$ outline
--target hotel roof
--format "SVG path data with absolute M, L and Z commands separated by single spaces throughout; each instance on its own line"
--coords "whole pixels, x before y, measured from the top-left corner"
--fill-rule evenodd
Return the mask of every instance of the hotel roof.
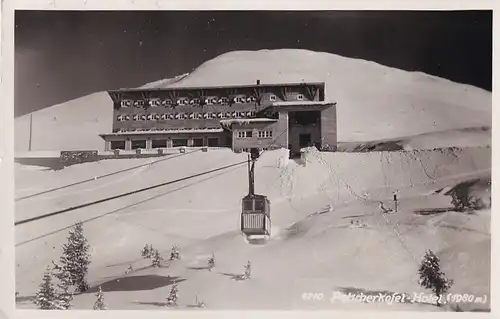
M 125 88 L 114 90 L 108 90 L 108 93 L 138 92 L 159 91 L 168 91 L 191 90 L 199 90 L 222 89 L 231 89 L 244 88 L 271 87 L 275 87 L 304 86 L 317 86 L 324 87 L 326 82 L 299 82 L 297 83 L 272 83 L 268 84 L 262 83 L 258 84 L 236 85 L 231 85 L 223 86 L 225 85 L 213 86 L 202 86 L 190 87 L 174 86 L 159 88 Z

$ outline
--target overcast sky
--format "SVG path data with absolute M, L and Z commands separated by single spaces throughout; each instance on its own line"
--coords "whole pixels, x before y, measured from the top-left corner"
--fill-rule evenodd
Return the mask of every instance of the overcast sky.
M 145 83 L 191 71 L 205 61 L 228 51 L 289 48 L 307 49 L 366 59 L 406 70 L 416 70 L 446 78 L 458 82 L 471 84 L 492 91 L 492 11 L 446 12 L 334 12 L 266 12 L 260 11 L 234 12 L 140 12 L 94 12 L 18 11 L 16 15 L 15 48 L 15 112 L 17 116 L 94 92 L 123 87 L 136 87 Z

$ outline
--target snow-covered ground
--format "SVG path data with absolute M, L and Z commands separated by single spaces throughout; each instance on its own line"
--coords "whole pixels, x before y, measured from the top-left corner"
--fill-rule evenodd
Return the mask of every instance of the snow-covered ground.
M 35 308 L 30 299 L 36 292 L 46 265 L 59 258 L 69 228 L 74 222 L 83 221 L 85 233 L 92 247 L 92 263 L 89 270 L 90 292 L 75 297 L 74 304 L 77 309 L 91 309 L 96 285 L 101 285 L 110 309 L 162 309 L 173 281 L 179 284 L 179 309 L 188 309 L 197 299 L 205 301 L 207 309 L 323 309 L 446 310 L 425 304 L 349 304 L 300 300 L 303 293 L 324 293 L 327 300 L 334 290 L 369 294 L 422 292 L 417 276 L 418 262 L 426 250 L 431 249 L 440 257 L 445 273 L 455 282 L 451 292 L 490 296 L 490 212 L 489 208 L 470 214 L 454 212 L 445 191 L 463 181 L 478 179 L 472 192 L 487 202 L 490 197 L 491 153 L 491 92 L 419 73 L 401 71 L 371 62 L 304 50 L 231 51 L 205 63 L 189 74 L 147 84 L 146 87 L 253 84 L 259 78 L 262 83 L 314 81 L 326 81 L 327 98 L 338 102 L 337 112 L 340 147 L 353 152 L 322 153 L 309 151 L 303 161 L 283 161 L 286 152 L 280 150 L 265 152 L 256 167 L 256 192 L 268 196 L 271 201 L 272 237 L 268 245 L 249 245 L 239 233 L 240 200 L 248 191 L 246 164 L 16 226 L 16 279 L 19 308 Z M 16 164 L 16 198 L 143 164 L 152 164 L 122 173 L 17 202 L 15 217 L 18 221 L 166 182 L 246 160 L 246 155 L 222 149 L 195 153 L 156 163 L 154 159 L 109 160 L 72 166 L 57 171 Z M 33 151 L 78 149 L 103 149 L 103 143 L 97 134 L 111 131 L 112 107 L 108 94 L 100 92 L 33 113 Z M 163 268 L 152 268 L 141 256 L 141 248 L 150 243 L 167 258 L 172 245 L 179 245 L 182 258 Z M 27 115 L 16 119 L 16 152 L 27 151 L 29 119 Z M 396 214 L 382 214 L 379 205 L 390 206 L 394 190 L 398 192 L 400 208 Z M 252 261 L 252 280 L 234 281 L 232 275 L 243 273 L 247 260 Z M 489 303 L 461 305 L 463 309 L 489 309 Z M 217 267 L 210 272 L 204 268 L 213 252 Z M 126 274 L 130 264 L 135 271 Z M 451 146 L 456 149 L 432 149 Z
M 84 229 L 92 247 L 92 263 L 89 272 L 91 286 L 102 285 L 110 309 L 161 309 L 170 288 L 170 276 L 178 280 L 180 292 L 180 308 L 190 307 L 197 296 L 204 301 L 209 309 L 301 309 L 316 307 L 327 309 L 371 307 L 383 307 L 383 305 L 358 305 L 323 302 L 301 302 L 301 293 L 321 291 L 329 296 L 332 290 L 360 291 L 420 292 L 417 275 L 418 263 L 426 249 L 433 249 L 441 258 L 446 274 L 456 281 L 452 292 L 489 295 L 490 210 L 471 215 L 449 211 L 429 215 L 419 211 L 450 207 L 450 198 L 443 195 L 432 195 L 433 191 L 477 177 L 489 179 L 491 164 L 490 148 L 467 149 L 402 152 L 342 153 L 308 153 L 305 163 L 290 161 L 285 168 L 278 165 L 285 151 L 271 151 L 264 153 L 256 168 L 256 192 L 268 195 L 272 203 L 272 240 L 265 246 L 248 245 L 239 232 L 240 201 L 247 191 L 246 164 L 240 166 L 149 191 L 25 224 L 16 226 L 16 281 L 20 296 L 33 296 L 42 277 L 45 266 L 58 257 L 67 232 L 64 228 L 79 220 L 85 221 Z M 228 150 L 215 150 L 207 153 L 198 152 L 100 180 L 18 202 L 16 206 L 16 221 L 189 175 L 245 160 L 245 154 L 235 154 Z M 27 171 L 19 165 L 16 172 L 17 197 L 153 160 L 110 160 L 73 166 L 60 171 Z M 169 268 L 151 268 L 139 253 L 145 244 L 151 244 L 167 257 L 173 244 L 179 245 L 182 259 L 171 263 Z M 378 208 L 379 200 L 389 206 L 393 190 L 399 191 L 401 201 L 398 213 L 383 216 Z M 232 279 L 230 275 L 242 273 L 247 259 L 253 262 L 252 280 L 240 282 Z M 92 292 L 75 297 L 75 308 L 90 309 L 95 297 Z M 409 309 L 435 310 L 433 306 L 419 304 L 387 305 L 386 309 Z M 213 252 L 216 259 L 216 268 L 211 272 L 203 268 Z M 33 308 L 31 302 L 19 302 L 18 307 Z M 125 275 L 130 264 L 136 271 Z M 134 206 L 129 206 L 152 197 L 157 197 Z M 367 227 L 356 228 L 356 220 Z

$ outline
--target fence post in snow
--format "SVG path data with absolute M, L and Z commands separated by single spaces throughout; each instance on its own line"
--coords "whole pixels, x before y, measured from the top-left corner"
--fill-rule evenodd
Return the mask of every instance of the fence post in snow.
M 396 213 L 398 210 L 398 204 L 397 193 L 395 190 L 393 193 L 394 209 Z
M 32 148 L 32 121 L 33 117 L 31 113 L 30 115 L 30 119 L 29 134 L 29 152 L 31 152 Z

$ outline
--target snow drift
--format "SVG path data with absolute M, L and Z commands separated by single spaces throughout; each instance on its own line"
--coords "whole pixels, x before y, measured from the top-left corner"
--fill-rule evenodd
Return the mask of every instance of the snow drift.
M 429 195 L 430 191 L 452 185 L 475 176 L 487 175 L 491 165 L 490 148 L 397 152 L 349 153 L 306 153 L 305 162 L 292 160 L 284 167 L 282 159 L 286 151 L 267 151 L 258 162 L 256 170 L 256 192 L 269 196 L 272 207 L 272 241 L 269 245 L 256 247 L 245 243 L 239 234 L 238 225 L 241 198 L 247 193 L 246 165 L 218 173 L 26 224 L 16 226 L 16 278 L 18 290 L 23 297 L 34 294 L 45 266 L 58 257 L 67 232 L 64 228 L 79 220 L 85 221 L 85 232 L 93 248 L 93 261 L 89 273 L 91 286 L 102 284 L 110 309 L 151 309 L 151 304 L 164 302 L 169 286 L 141 290 L 134 284 L 118 290 L 116 281 L 133 282 L 135 276 L 173 276 L 182 279 L 179 285 L 185 303 L 189 303 L 197 294 L 213 309 L 285 309 L 308 306 L 296 300 L 298 291 L 305 288 L 299 281 L 314 282 L 314 278 L 322 278 L 339 287 L 360 287 L 374 290 L 417 291 L 415 257 L 431 247 L 455 263 L 444 262 L 449 269 L 458 269 L 456 257 L 451 252 L 461 252 L 461 271 L 455 271 L 458 292 L 489 293 L 489 269 L 485 268 L 489 254 L 475 252 L 471 243 L 489 241 L 489 217 L 458 215 L 451 212 L 439 215 L 424 216 L 412 214 L 415 209 L 442 203 L 443 196 Z M 217 150 L 206 153 L 200 152 L 87 184 L 16 203 L 16 220 L 22 219 L 174 179 L 245 160 L 245 154 L 235 154 L 228 150 Z M 19 194 L 31 193 L 150 161 L 145 159 L 123 161 L 112 160 L 76 165 L 57 172 L 46 171 L 24 172 L 22 166 L 17 167 L 16 181 Z M 167 255 L 172 245 L 180 245 L 182 259 L 168 268 L 151 269 L 139 255 L 145 243 L 151 244 Z M 402 245 L 391 226 L 377 213 L 379 200 L 387 202 L 395 189 L 400 193 L 402 211 L 397 215 L 406 243 Z M 254 278 L 247 283 L 233 282 L 226 274 L 240 273 L 249 258 L 254 266 Z M 217 261 L 216 271 L 210 273 L 198 270 L 214 251 Z M 88 308 L 93 301 L 93 293 L 75 297 L 76 308 Z M 359 216 L 369 227 L 357 229 L 347 227 L 352 216 Z M 123 274 L 130 264 L 136 271 L 131 274 Z M 332 208 L 320 214 L 328 204 Z M 391 272 L 378 276 L 385 269 Z

